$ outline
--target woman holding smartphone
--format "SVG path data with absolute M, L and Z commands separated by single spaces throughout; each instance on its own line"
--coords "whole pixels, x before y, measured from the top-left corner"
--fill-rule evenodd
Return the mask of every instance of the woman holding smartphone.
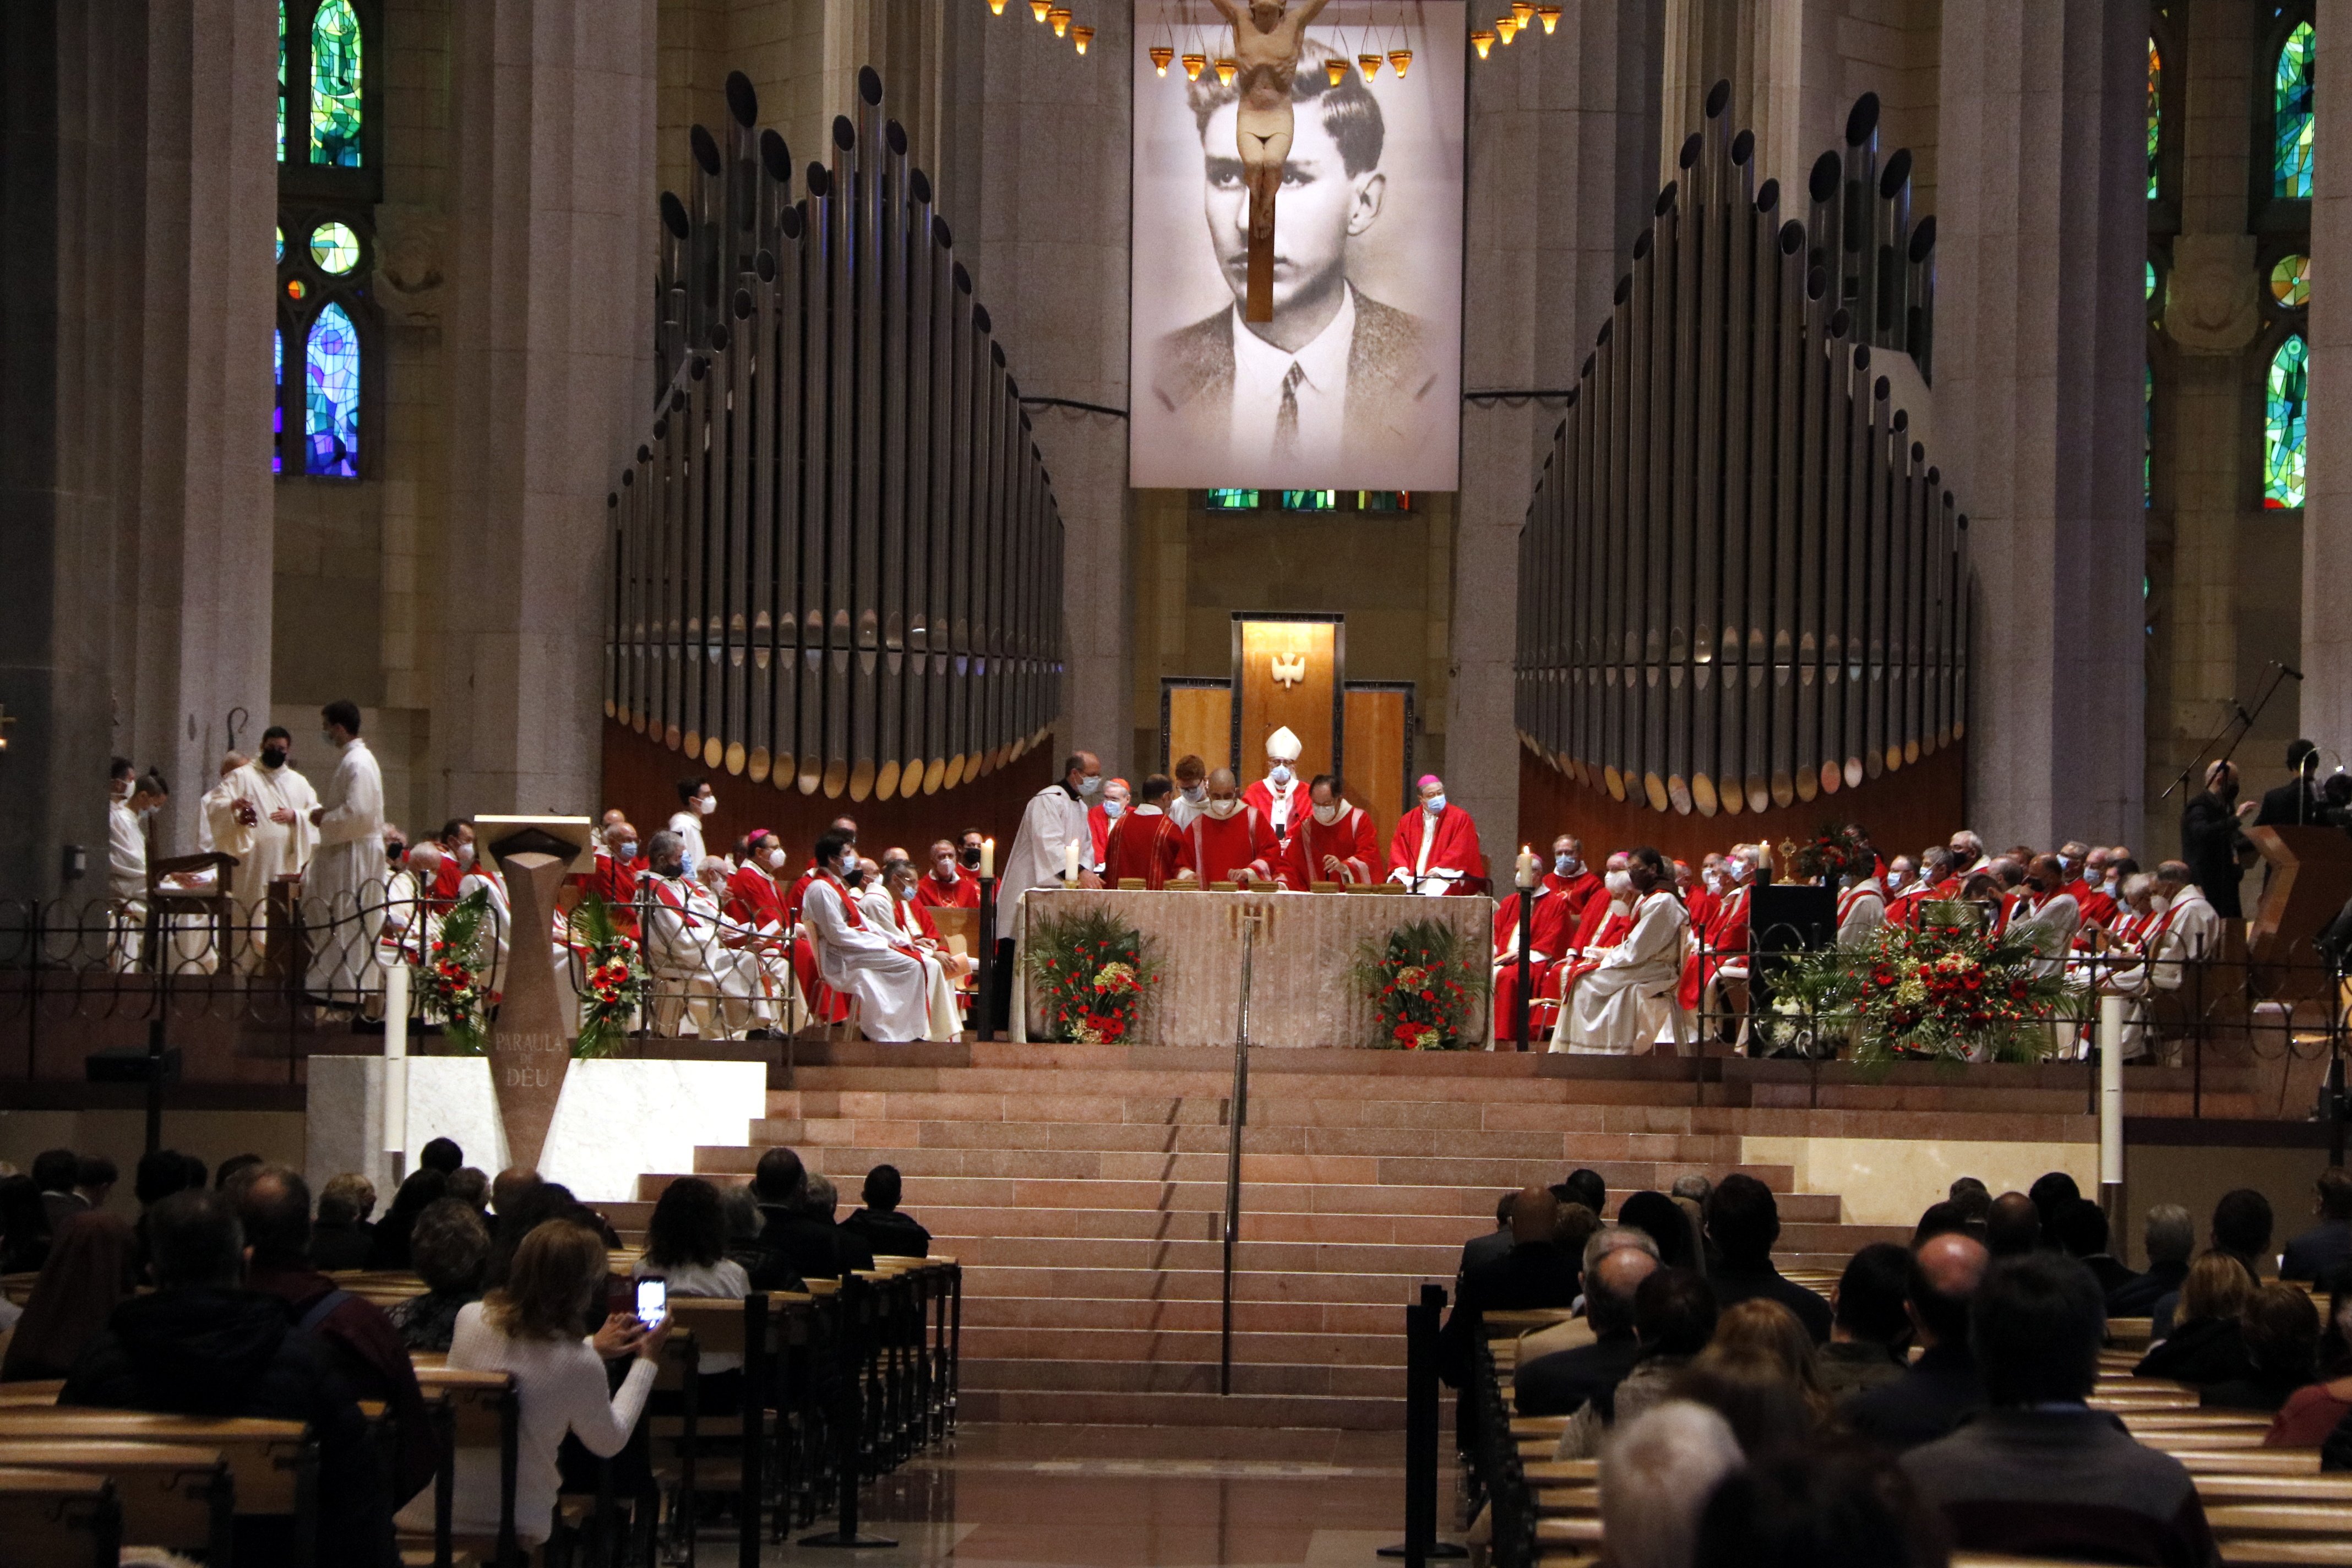
M 569 1221 L 553 1220 L 533 1228 L 518 1247 L 506 1285 L 458 1312 L 447 1364 L 454 1369 L 507 1372 L 514 1377 L 520 1403 L 515 1521 L 519 1541 L 526 1546 L 541 1544 L 550 1535 L 560 1484 L 557 1451 L 570 1432 L 593 1454 L 608 1458 L 625 1447 L 645 1406 L 671 1323 L 667 1316 L 649 1327 L 632 1313 L 604 1314 L 609 1255 L 596 1233 Z M 494 1448 L 460 1448 L 456 1455 L 453 1527 L 459 1533 L 488 1534 L 497 1530 L 499 1510 L 499 1456 Z M 428 1488 L 399 1516 L 403 1529 L 431 1530 L 435 1497 Z M 617 1390 L 610 1390 L 604 1363 L 625 1356 L 635 1358 Z

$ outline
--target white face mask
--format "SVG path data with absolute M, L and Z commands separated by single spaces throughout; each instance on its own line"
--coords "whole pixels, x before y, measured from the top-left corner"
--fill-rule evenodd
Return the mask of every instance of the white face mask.
M 321 739 L 323 743 L 331 749 L 338 746 L 332 732 L 321 731 Z
M 1629 874 L 1622 869 L 1607 872 L 1604 880 L 1605 888 L 1615 898 L 1621 900 L 1630 899 L 1633 895 L 1633 886 Z
M 471 843 L 464 843 L 457 849 L 457 859 L 461 866 L 470 866 L 475 862 L 477 856 L 476 847 Z
M 1908 879 L 1908 873 L 1899 868 L 1890 868 L 1886 879 L 1886 886 L 1890 891 L 1901 889 Z
M 1230 819 L 1239 809 L 1242 804 L 1237 798 L 1210 799 L 1204 807 L 1206 814 L 1219 820 Z
M 1270 782 L 1277 785 L 1287 785 L 1294 777 L 1293 771 L 1286 763 L 1276 763 L 1270 768 L 1268 776 Z
M 1441 793 L 1425 798 L 1422 803 L 1423 810 L 1431 816 L 1442 814 L 1445 807 L 1446 796 Z
M 1107 817 L 1114 820 L 1119 817 L 1126 808 L 1127 802 L 1112 797 L 1102 804 Z
M 1204 786 L 1200 784 L 1182 787 L 1181 794 L 1187 802 L 1198 805 L 1204 799 Z
M 1317 805 L 1313 808 L 1312 815 L 1315 820 L 1321 825 L 1328 826 L 1335 824 L 1339 817 L 1342 808 L 1342 802 L 1335 800 L 1329 803 Z
M 699 814 L 706 816 L 714 813 L 717 804 L 715 795 L 705 795 L 696 799 L 696 809 Z
M 785 866 L 787 858 L 783 849 L 779 847 L 768 849 L 763 858 L 766 865 L 772 869 L 781 869 Z
M 1102 780 L 1099 774 L 1094 775 L 1082 775 L 1078 781 L 1078 789 L 1081 795 L 1090 797 L 1098 794 L 1102 786 Z
M 1574 855 L 1561 854 L 1555 857 L 1556 873 L 1562 877 L 1574 877 L 1581 872 L 1581 862 Z
M 839 870 L 845 877 L 858 868 L 858 858 L 854 848 L 844 850 L 838 860 Z
M 1723 885 L 1723 873 L 1718 869 L 1709 869 L 1704 873 L 1704 882 L 1707 889 L 1712 892 L 1719 892 Z

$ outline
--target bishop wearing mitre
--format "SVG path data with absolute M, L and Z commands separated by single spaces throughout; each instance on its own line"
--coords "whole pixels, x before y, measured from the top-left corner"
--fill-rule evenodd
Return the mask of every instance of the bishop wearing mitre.
M 1292 890 L 1308 891 L 1315 883 L 1366 884 L 1375 880 L 1375 871 L 1384 864 L 1370 814 L 1346 801 L 1339 774 L 1318 775 L 1309 785 L 1308 808 L 1295 824 L 1284 847 L 1282 878 Z
M 1270 825 L 1256 808 L 1244 803 L 1233 771 L 1220 767 L 1208 774 L 1204 808 L 1185 831 L 1187 852 L 1184 872 L 1204 884 L 1228 880 L 1239 885 L 1271 879 L 1281 851 Z
M 1406 812 L 1391 838 L 1389 880 L 1404 884 L 1409 890 L 1433 896 L 1473 893 L 1473 879 L 1483 876 L 1483 861 L 1475 824 L 1468 812 L 1447 803 L 1443 781 L 1433 773 L 1418 780 L 1419 807 Z
M 1269 824 L 1278 842 L 1285 843 L 1303 815 L 1303 790 L 1295 772 L 1302 749 L 1299 738 L 1286 726 L 1277 728 L 1265 741 L 1265 752 L 1270 764 L 1266 777 L 1252 783 L 1243 794 L 1244 804 L 1255 808 Z

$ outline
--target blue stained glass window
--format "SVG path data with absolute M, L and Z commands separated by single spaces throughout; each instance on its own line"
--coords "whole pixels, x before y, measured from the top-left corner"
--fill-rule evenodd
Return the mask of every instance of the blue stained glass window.
M 314 16 L 311 31 L 310 163 L 357 169 L 362 164 L 362 39 L 360 23 L 349 0 L 321 0 Z
M 273 438 L 271 446 L 271 472 L 282 472 L 282 445 L 284 416 L 283 387 L 284 351 L 282 330 L 273 331 L 273 373 L 274 385 L 273 406 Z
M 2313 193 L 2313 161 L 2315 130 L 2313 104 L 2313 70 L 2315 50 L 2312 24 L 2298 23 L 2281 48 L 2274 75 L 2274 196 L 2285 198 L 2309 198 Z
M 2305 504 L 2308 356 L 2306 341 L 2300 333 L 2289 335 L 2274 353 L 2267 376 L 2264 439 L 2264 506 L 2270 508 L 2299 508 Z
M 306 473 L 316 476 L 358 478 L 361 352 L 354 326 L 341 305 L 330 303 L 320 313 L 310 327 L 306 357 Z
M 1256 509 L 1260 503 L 1260 492 L 1255 489 L 1211 489 L 1206 493 L 1206 508 L 1211 510 L 1244 510 Z
M 287 76 L 287 26 L 286 0 L 278 0 L 278 77 L 277 160 L 282 163 L 285 160 L 287 108 L 289 92 Z

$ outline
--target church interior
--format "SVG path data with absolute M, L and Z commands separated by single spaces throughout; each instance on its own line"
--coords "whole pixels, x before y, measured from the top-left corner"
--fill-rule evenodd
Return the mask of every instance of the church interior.
M 2326 436 L 2329 254 L 2352 255 L 2352 105 L 2320 91 L 2349 0 L 24 0 L 0 15 L 1 341 L 0 891 L 0 1528 L 46 1563 L 935 1563 L 1708 1567 L 1720 1563 L 2352 1563 L 2352 456 Z

